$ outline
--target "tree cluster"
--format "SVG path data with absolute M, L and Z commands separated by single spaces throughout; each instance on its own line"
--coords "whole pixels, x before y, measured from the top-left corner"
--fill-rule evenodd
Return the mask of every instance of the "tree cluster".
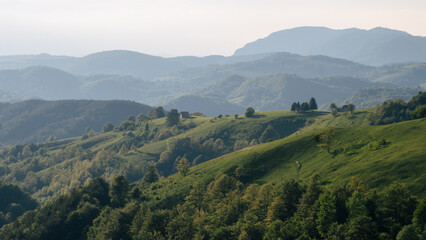
M 150 207 L 145 203 L 147 191 L 156 191 L 154 187 L 141 191 L 137 187 L 131 188 L 123 176 L 117 176 L 110 185 L 101 179 L 94 179 L 87 186 L 78 188 L 36 211 L 30 211 L 11 224 L 3 227 L 0 231 L 0 239 L 126 239 L 130 240 L 151 239 L 347 239 L 351 240 L 388 239 L 419 239 L 420 235 L 425 233 L 426 200 L 419 201 L 408 193 L 405 187 L 394 183 L 379 194 L 368 190 L 368 186 L 357 178 L 352 178 L 347 184 L 331 189 L 323 189 L 320 177 L 314 176 L 308 184 L 291 179 L 275 185 L 242 184 L 238 179 L 240 170 L 236 169 L 235 175 L 218 174 L 214 180 L 208 184 L 195 183 L 186 194 L 178 199 L 170 199 L 167 207 Z
M 422 118 L 426 116 L 425 111 L 426 113 L 426 92 L 420 92 L 415 96 L 414 96 L 407 102 L 405 102 L 401 99 L 396 99 L 395 101 L 389 100 L 385 102 L 381 105 L 376 107 L 375 110 L 368 115 L 366 122 L 371 125 L 381 125 L 394 123 L 418 118 Z
M 291 106 L 291 111 L 304 112 L 315 110 L 319 109 L 318 108 L 315 98 L 311 97 L 311 98 L 308 104 L 308 102 L 303 102 L 301 105 L 300 102 L 293 102 Z

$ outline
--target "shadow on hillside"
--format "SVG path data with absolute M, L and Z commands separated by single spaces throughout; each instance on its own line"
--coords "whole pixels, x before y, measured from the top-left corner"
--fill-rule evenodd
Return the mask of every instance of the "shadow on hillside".
M 251 117 L 249 118 L 259 118 L 266 117 L 266 115 L 262 114 L 255 114 Z

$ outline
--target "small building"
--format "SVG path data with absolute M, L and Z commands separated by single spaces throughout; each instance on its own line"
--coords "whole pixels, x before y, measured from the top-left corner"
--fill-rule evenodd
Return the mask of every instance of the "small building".
M 190 116 L 189 112 L 183 111 L 180 113 L 180 118 L 189 118 Z
M 131 132 L 133 131 L 125 131 L 127 132 L 123 133 L 123 136 L 135 137 L 133 133 Z

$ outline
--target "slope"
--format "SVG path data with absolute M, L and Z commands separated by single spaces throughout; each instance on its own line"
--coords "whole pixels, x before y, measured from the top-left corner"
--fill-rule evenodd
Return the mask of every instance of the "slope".
M 178 126 L 170 128 L 165 125 L 165 118 L 132 122 L 128 120 L 124 121 L 112 131 L 83 137 L 78 137 L 28 145 L 18 145 L 0 150 L 0 179 L 16 183 L 26 191 L 30 192 L 39 202 L 44 202 L 94 178 L 101 177 L 109 181 L 118 174 L 123 174 L 132 182 L 142 178 L 149 163 L 154 163 L 163 176 L 167 176 L 176 172 L 176 160 L 185 156 L 193 166 L 242 148 L 272 139 L 282 138 L 290 135 L 319 119 L 326 121 L 333 118 L 327 112 L 316 112 L 298 113 L 287 111 L 269 112 L 257 113 L 251 118 L 237 116 L 217 118 L 205 117 L 192 117 L 188 119 L 182 119 Z M 274 134 L 262 136 L 267 128 L 272 128 Z M 343 120 L 348 125 L 354 122 Z
M 426 131 L 426 119 L 420 119 L 384 126 L 364 127 L 345 127 L 320 129 L 309 131 L 272 142 L 243 149 L 190 168 L 189 174 L 185 177 L 175 174 L 155 184 L 149 189 L 145 193 L 153 205 L 166 206 L 181 199 L 197 181 L 207 183 L 214 179 L 216 175 L 222 172 L 234 176 L 236 168 L 242 168 L 244 173 L 240 180 L 247 183 L 273 183 L 294 178 L 307 181 L 313 174 L 319 174 L 323 179 L 323 184 L 330 186 L 346 183 L 352 176 L 357 176 L 375 189 L 379 190 L 395 181 L 405 184 L 408 190 L 414 194 L 425 198 L 426 190 L 423 184 L 426 180 L 425 167 L 426 150 L 424 146 L 426 136 L 418 133 Z M 330 136 L 328 143 L 323 141 L 323 136 Z M 301 166 L 299 171 L 297 162 Z
M 58 139 L 82 135 L 88 126 L 92 127 L 96 131 L 100 131 L 103 125 L 107 122 L 118 124 L 130 115 L 135 115 L 148 112 L 151 107 L 138 103 L 127 101 L 117 101 L 67 100 L 49 101 L 32 100 L 12 104 L 4 103 L 0 103 L 0 121 L 2 124 L 0 131 L 0 142 L 6 145 L 10 144 L 43 142 L 51 135 L 55 135 Z

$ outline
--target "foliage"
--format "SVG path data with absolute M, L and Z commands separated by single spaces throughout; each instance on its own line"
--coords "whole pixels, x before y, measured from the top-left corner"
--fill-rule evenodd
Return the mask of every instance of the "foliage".
M 170 127 L 178 124 L 180 119 L 179 114 L 177 110 L 178 109 L 171 109 L 167 114 L 166 121 L 166 125 Z
M 118 175 L 118 176 L 114 178 L 113 183 L 112 181 L 110 190 L 109 194 L 111 199 L 111 205 L 114 207 L 120 207 L 124 206 L 128 198 L 129 192 L 129 184 L 127 179 L 122 175 Z
M 142 177 L 142 182 L 145 183 L 150 184 L 158 181 L 159 179 L 159 175 L 156 168 L 154 164 L 150 164 L 143 178 Z
M 4 226 L 0 231 L 0 238 L 3 239 L 56 239 L 86 239 L 86 235 L 89 227 L 100 212 L 101 209 L 109 204 L 109 199 L 108 194 L 109 188 L 107 183 L 101 179 L 93 179 L 87 186 L 74 189 L 71 193 L 62 196 L 48 204 L 40 208 L 36 211 L 31 211 L 26 213 L 13 223 Z
M 309 109 L 312 110 L 317 110 L 318 108 L 315 98 L 311 97 L 310 101 L 309 102 Z
M 161 118 L 165 116 L 165 114 L 164 110 L 162 106 L 158 106 L 160 107 L 153 108 L 149 111 L 147 115 L 148 115 L 148 117 L 152 119 Z
M 380 125 L 394 123 L 409 120 L 413 118 L 419 118 L 423 117 L 424 107 L 421 106 L 426 104 L 426 92 L 420 92 L 415 96 L 414 96 L 407 102 L 405 102 L 401 99 L 396 99 L 395 101 L 389 100 L 385 102 L 380 106 L 376 107 L 375 111 L 369 114 L 367 119 L 367 123 L 371 125 Z
M 255 111 L 252 107 L 248 107 L 245 112 L 245 116 L 248 117 L 252 117 L 255 112 Z
M 185 176 L 188 174 L 189 170 L 190 163 L 189 162 L 185 157 L 182 157 L 177 163 L 176 168 L 177 170 L 180 175 Z
M 414 110 L 410 112 L 410 114 L 413 119 L 424 118 L 426 117 L 426 103 L 425 105 L 421 105 L 417 106 Z
M 308 102 L 304 102 L 301 104 L 298 102 L 293 102 L 291 106 L 291 111 L 295 111 L 303 113 L 304 112 L 315 110 L 319 109 L 318 108 L 315 98 L 311 97 L 310 101 Z
M 115 129 L 114 128 L 114 127 L 112 123 L 107 123 L 103 126 L 102 131 L 104 133 L 109 132 Z
M 27 211 L 35 209 L 38 203 L 27 193 L 23 192 L 20 188 L 13 184 L 0 182 L 0 227 L 15 220 L 18 217 Z
M 29 212 L 21 217 L 15 222 L 0 229 L 0 238 L 5 239 L 54 239 L 60 236 L 61 239 L 191 239 L 204 236 L 213 239 L 337 239 L 377 239 L 378 235 L 392 235 L 393 227 L 382 222 L 396 222 L 396 219 L 385 214 L 389 209 L 385 202 L 388 193 L 381 194 L 371 200 L 376 206 L 371 213 L 355 210 L 367 204 L 365 195 L 352 191 L 354 182 L 339 187 L 333 190 L 324 190 L 320 184 L 321 180 L 318 176 L 314 176 L 309 183 L 302 183 L 295 180 L 286 181 L 279 185 L 265 184 L 261 186 L 254 184 L 243 184 L 233 177 L 225 174 L 219 174 L 206 185 L 199 182 L 192 186 L 191 191 L 182 196 L 166 208 L 150 206 L 142 199 L 131 199 L 127 203 L 117 207 L 114 201 L 109 202 L 108 185 L 102 179 L 95 179 L 85 187 L 81 187 L 43 207 L 36 211 Z M 419 237 L 409 221 L 396 237 L 398 239 L 415 239 Z M 353 213 L 337 222 L 337 212 L 339 197 Z M 111 190 L 117 182 L 127 182 L 122 176 L 118 176 L 111 185 Z M 401 209 L 401 214 L 410 214 L 410 209 Z M 400 195 L 397 201 L 405 197 Z M 153 185 L 150 189 L 156 191 Z M 288 204 L 287 199 L 293 204 Z

